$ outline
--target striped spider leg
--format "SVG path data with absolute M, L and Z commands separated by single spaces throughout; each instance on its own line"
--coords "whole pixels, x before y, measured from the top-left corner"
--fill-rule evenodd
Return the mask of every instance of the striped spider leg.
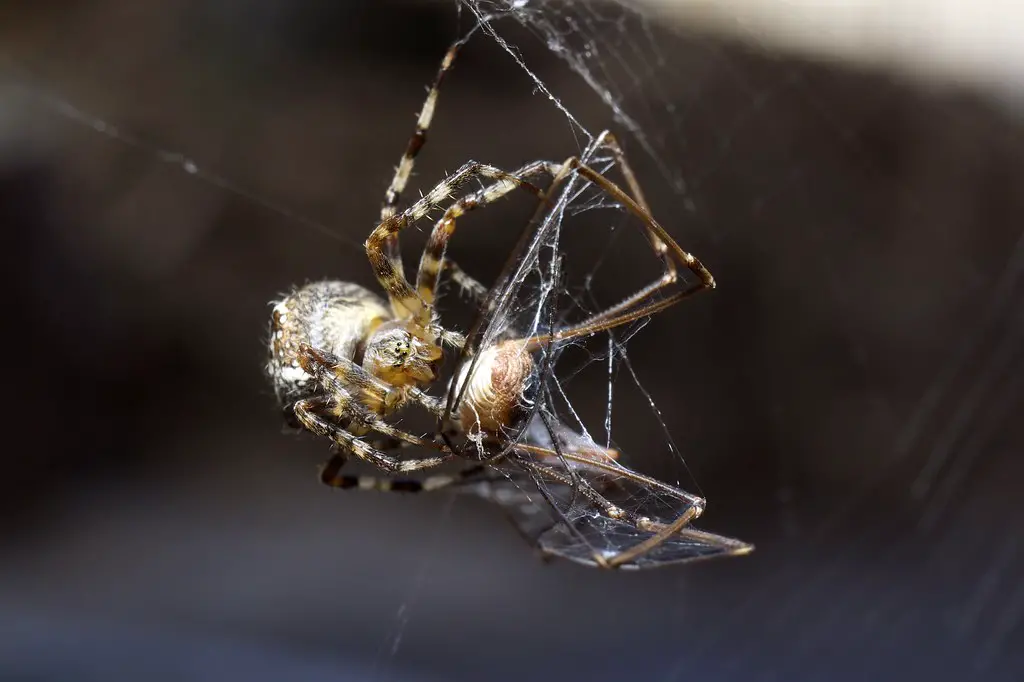
M 441 328 L 431 304 L 419 298 L 404 279 L 396 229 L 382 233 L 378 227 L 367 242 L 368 255 L 379 282 L 388 294 L 389 302 L 358 284 L 330 280 L 311 283 L 296 289 L 273 304 L 268 373 L 288 423 L 332 440 L 341 454 L 353 454 L 390 473 L 435 467 L 454 454 L 444 445 L 409 433 L 390 425 L 386 419 L 408 404 L 416 404 L 441 418 L 444 406 L 423 390 L 437 379 L 443 356 L 443 345 L 458 347 L 465 343 L 463 335 Z M 452 45 L 443 60 L 417 120 L 416 127 L 386 193 L 381 212 L 382 226 L 408 219 L 409 211 L 397 214 L 397 207 L 432 119 L 441 83 L 466 37 Z M 459 173 L 440 184 L 428 197 L 435 203 L 446 198 L 461 183 L 473 177 L 483 177 L 503 183 L 515 182 L 511 175 L 482 164 L 467 164 Z M 415 460 L 403 460 L 381 451 L 381 445 L 409 444 L 434 447 L 439 455 Z M 416 203 L 417 210 L 430 210 L 424 201 Z M 385 439 L 367 440 L 377 434 Z
M 353 454 L 389 472 L 435 467 L 447 459 L 451 452 L 419 460 L 400 460 L 381 451 L 399 444 L 424 444 L 423 439 L 390 426 L 385 419 L 411 401 L 436 414 L 441 406 L 421 389 L 435 381 L 443 355 L 441 341 L 459 342 L 458 334 L 442 335 L 434 325 L 420 325 L 392 299 L 391 307 L 378 295 L 355 283 L 326 280 L 299 287 L 273 304 L 268 373 L 288 423 L 332 440 L 341 454 Z M 385 195 L 381 213 L 382 222 L 394 215 L 432 119 L 440 86 L 462 41 L 453 44 L 441 65 L 419 115 L 417 124 Z M 383 245 L 392 272 L 401 272 L 403 268 L 396 236 Z M 384 439 L 370 442 L 363 436 L 382 435 Z

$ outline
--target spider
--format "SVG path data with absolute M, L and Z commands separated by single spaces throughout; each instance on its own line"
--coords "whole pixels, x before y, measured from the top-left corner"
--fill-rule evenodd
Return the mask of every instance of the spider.
M 485 484 L 481 471 L 506 469 L 505 480 L 527 476 L 540 486 L 543 497 L 558 508 L 556 491 L 573 490 L 608 522 L 625 525 L 650 536 L 640 546 L 585 556 L 555 549 L 550 552 L 609 568 L 638 565 L 637 559 L 675 534 L 702 532 L 683 528 L 703 511 L 703 499 L 632 472 L 616 462 L 617 452 L 587 443 L 547 417 L 549 436 L 530 443 L 509 436 L 523 423 L 540 424 L 536 409 L 524 396 L 541 371 L 532 358 L 537 349 L 590 335 L 657 313 L 699 290 L 714 288 L 714 278 L 697 258 L 681 249 L 651 214 L 634 175 L 613 135 L 603 132 L 594 145 L 610 152 L 630 188 L 628 193 L 575 156 L 560 163 L 536 160 L 510 172 L 471 160 L 401 212 L 400 199 L 426 138 L 442 84 L 467 36 L 450 46 L 429 90 L 414 131 L 387 190 L 378 223 L 365 243 L 368 259 L 387 300 L 355 283 L 323 280 L 302 286 L 273 304 L 268 372 L 288 422 L 334 442 L 337 452 L 322 470 L 321 481 L 333 487 L 413 492 L 467 483 Z M 482 338 L 479 327 L 468 336 L 443 328 L 435 307 L 435 293 L 443 271 L 487 311 L 501 304 L 501 292 L 485 288 L 445 255 L 459 218 L 520 188 L 538 197 L 540 213 L 558 186 L 574 174 L 589 181 L 642 221 L 649 244 L 664 268 L 660 277 L 621 302 L 577 324 L 536 335 L 508 338 L 481 349 L 471 347 Z M 677 517 L 666 523 L 630 511 L 610 501 L 602 491 L 607 478 L 623 477 L 648 489 L 659 488 L 682 503 Z M 452 200 L 434 226 L 420 260 L 414 287 L 406 278 L 399 247 L 399 232 L 445 204 L 471 178 L 490 183 Z M 457 456 L 479 460 L 461 473 L 415 480 L 345 476 L 339 472 L 351 454 L 391 474 L 434 468 Z M 393 426 L 387 418 L 414 404 L 438 418 L 440 437 L 421 437 Z M 425 391 L 438 379 L 445 348 L 463 352 L 446 403 Z M 727 538 L 703 533 L 704 554 L 740 553 L 750 546 Z M 679 265 L 695 274 L 698 282 L 655 299 L 654 294 L 679 283 Z M 411 444 L 434 451 L 432 456 L 405 459 L 388 452 Z M 454 445 L 448 434 L 461 434 L 476 444 L 477 457 Z M 497 481 L 476 491 L 496 501 Z M 549 186 L 542 191 L 534 179 L 549 176 Z M 562 533 L 565 520 L 563 513 L 554 526 Z

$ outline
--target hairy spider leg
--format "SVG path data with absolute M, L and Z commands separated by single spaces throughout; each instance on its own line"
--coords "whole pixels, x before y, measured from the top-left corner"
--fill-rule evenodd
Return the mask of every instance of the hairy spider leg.
M 385 253 L 387 241 L 406 227 L 425 217 L 430 211 L 440 207 L 443 202 L 451 197 L 461 185 L 475 177 L 482 177 L 495 181 L 497 185 L 521 186 L 538 196 L 542 195 L 541 190 L 505 171 L 491 165 L 470 161 L 461 166 L 457 171 L 439 183 L 423 197 L 403 211 L 378 224 L 365 243 L 368 258 L 378 281 L 389 297 L 396 316 L 401 319 L 412 318 L 424 326 L 428 326 L 432 322 L 433 308 L 419 296 L 402 271 L 397 269 Z
M 526 179 L 543 174 L 554 176 L 560 168 L 559 164 L 547 161 L 534 161 L 508 174 L 520 182 L 516 184 L 504 178 L 491 185 L 465 195 L 451 204 L 434 226 L 420 260 L 417 276 L 416 288 L 421 299 L 429 305 L 433 304 L 438 280 L 442 269 L 451 267 L 445 256 L 448 243 L 455 230 L 457 219 L 472 210 L 483 207 L 502 198 L 518 187 L 526 187 L 533 191 L 535 186 L 523 184 Z M 486 289 L 477 284 L 481 288 L 486 296 Z M 540 198 L 539 190 L 534 193 Z
M 356 400 L 361 408 L 372 414 L 391 413 L 407 402 L 415 402 L 435 416 L 443 414 L 444 406 L 442 402 L 413 386 L 397 388 L 379 379 L 353 361 L 302 343 L 299 348 L 299 365 L 309 374 L 330 394 L 346 395 Z M 413 444 L 423 444 L 416 439 Z M 383 434 L 387 431 L 375 428 Z
M 715 287 L 714 278 L 700 260 L 682 249 L 650 213 L 634 175 L 611 133 L 602 133 L 601 140 L 616 156 L 636 200 L 600 173 L 585 164 L 577 157 L 571 157 L 561 164 L 548 161 L 535 161 L 511 173 L 502 172 L 498 181 L 453 202 L 433 229 L 422 257 L 417 277 L 417 291 L 413 293 L 406 283 L 404 287 L 386 272 L 386 277 L 398 298 L 413 301 L 423 309 L 430 310 L 448 242 L 454 233 L 457 219 L 469 211 L 489 204 L 503 197 L 517 187 L 526 187 L 545 200 L 571 173 L 576 172 L 616 200 L 641 220 L 652 248 L 664 265 L 665 271 L 661 277 L 614 306 L 575 325 L 552 334 L 527 338 L 529 350 L 534 350 L 549 339 L 558 341 L 594 334 L 658 312 L 699 291 Z M 661 300 L 641 306 L 658 291 L 678 281 L 677 264 L 685 266 L 697 276 L 699 283 Z M 449 196 L 452 192 L 449 181 L 443 181 L 419 203 L 436 204 L 435 196 Z M 523 179 L 546 173 L 552 176 L 551 186 L 543 193 Z M 399 230 L 423 216 L 415 204 L 407 210 L 408 218 L 402 221 L 403 213 L 394 217 Z
M 455 61 L 456 54 L 468 37 L 467 36 L 450 46 L 443 59 L 418 115 L 414 131 L 410 138 L 386 192 L 380 215 L 380 222 L 385 222 L 396 214 L 401 195 L 408 183 L 418 154 L 426 143 L 427 133 L 433 117 L 443 80 Z M 396 272 L 403 272 L 403 265 L 399 244 L 398 233 L 388 236 L 383 245 L 386 254 Z
M 693 255 L 683 250 L 649 212 L 617 185 L 576 157 L 570 157 L 563 165 L 560 173 L 553 180 L 549 193 L 574 171 L 597 186 L 641 220 L 656 254 L 660 256 L 659 245 L 664 246 L 668 255 L 678 263 L 685 266 L 697 276 L 700 282 L 654 302 L 642 304 L 663 286 L 667 275 L 611 308 L 577 324 L 549 334 L 532 336 L 521 340 L 527 350 L 535 350 L 548 343 L 586 336 L 610 329 L 662 311 L 694 293 L 715 287 L 714 278 L 704 265 Z
M 444 404 L 416 388 L 396 389 L 381 381 L 352 361 L 303 344 L 299 350 L 301 366 L 327 391 L 328 397 L 299 400 L 294 407 L 295 415 L 304 426 L 315 434 L 331 438 L 339 447 L 389 471 L 411 471 L 436 466 L 450 459 L 453 453 L 447 446 L 435 440 L 428 440 L 394 427 L 382 419 L 379 412 L 395 410 L 405 399 L 417 402 L 435 414 L 443 414 Z M 381 450 L 397 447 L 420 446 L 442 451 L 440 457 L 406 460 L 386 455 Z M 381 434 L 387 438 L 370 442 L 360 437 L 369 432 Z
M 504 183 L 498 183 L 466 196 L 451 205 L 434 227 L 420 261 L 417 277 L 417 291 L 422 299 L 429 304 L 433 303 L 437 283 L 442 270 L 452 269 L 452 279 L 465 291 L 469 290 L 477 301 L 483 301 L 487 290 L 444 256 L 448 242 L 455 230 L 455 221 L 469 211 L 495 201 L 512 189 Z M 678 278 L 677 267 L 667 244 L 660 239 L 655 232 L 647 229 L 648 238 L 655 253 L 663 263 L 664 273 L 659 279 L 612 307 L 586 320 L 591 323 L 613 315 L 652 295 L 660 289 L 675 283 Z M 605 148 L 612 152 L 616 164 L 624 178 L 636 203 L 650 215 L 650 210 L 634 172 L 617 140 L 611 132 L 606 130 L 599 135 L 594 148 Z M 545 173 L 555 178 L 562 170 L 563 165 L 547 161 L 536 161 L 511 173 L 521 179 Z M 713 279 L 703 279 L 710 287 L 714 286 Z
M 316 435 L 329 438 L 344 452 L 349 452 L 389 473 L 410 472 L 435 467 L 447 462 L 451 457 L 450 451 L 441 456 L 404 460 L 388 455 L 341 426 L 335 420 L 351 406 L 345 404 L 347 398 L 343 396 L 320 396 L 296 401 L 295 414 L 304 427 Z M 394 433 L 384 431 L 387 435 L 407 440 L 401 433 L 386 427 Z M 444 447 L 426 440 L 415 444 L 438 448 Z M 375 430 L 384 422 L 376 420 L 367 425 Z

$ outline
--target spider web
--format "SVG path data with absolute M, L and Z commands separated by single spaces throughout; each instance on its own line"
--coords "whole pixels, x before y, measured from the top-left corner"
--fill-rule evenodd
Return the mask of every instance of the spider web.
M 462 1 L 462 29 L 485 16 L 492 19 L 472 43 L 489 42 L 515 63 L 536 91 L 531 107 L 553 109 L 564 123 L 565 145 L 548 154 L 580 153 L 618 182 L 611 159 L 588 151 L 600 130 L 610 127 L 623 139 L 657 216 L 687 249 L 701 256 L 730 237 L 729 228 L 756 216 L 780 197 L 812 204 L 816 199 L 795 192 L 815 169 L 783 153 L 748 176 L 738 150 L 750 129 L 769 135 L 765 110 L 780 100 L 802 102 L 820 111 L 821 135 L 848 149 L 866 176 L 881 175 L 849 140 L 856 134 L 816 99 L 817 88 L 806 86 L 803 68 L 787 66 L 762 81 L 737 56 L 691 35 L 685 41 L 622 2 L 504 2 Z M 975 660 L 982 670 L 1007 650 L 1023 604 L 1019 585 L 1020 543 L 985 521 L 983 503 L 963 497 L 967 482 L 1013 416 L 1005 410 L 1020 399 L 1020 318 L 1011 313 L 1020 302 L 1021 247 L 1011 239 L 1006 258 L 989 263 L 995 286 L 975 285 L 984 302 L 949 355 L 931 356 L 940 371 L 924 387 L 910 414 L 895 446 L 885 438 L 852 452 L 878 467 L 874 483 L 887 484 L 893 469 L 905 463 L 914 470 L 912 494 L 924 499 L 920 534 L 882 531 L 895 539 L 875 560 L 889 566 L 906 556 L 901 543 L 929 537 L 925 531 L 955 516 L 964 520 L 943 530 L 943 546 L 925 547 L 930 563 L 958 579 L 933 590 L 949 594 L 949 608 L 936 621 L 964 611 L 963 637 L 977 633 L 986 644 Z M 693 319 L 686 303 L 652 320 L 552 350 L 546 403 L 587 445 L 622 446 L 623 461 L 641 471 L 657 470 L 666 481 L 687 475 L 683 464 L 703 455 L 684 413 L 664 415 L 654 406 L 668 395 L 668 381 L 652 392 L 645 390 L 657 368 L 653 343 L 668 318 Z M 767 486 L 779 491 L 768 516 L 795 536 L 827 544 L 830 535 L 844 539 L 808 583 L 805 562 L 780 568 L 729 608 L 708 607 L 715 622 L 675 659 L 666 680 L 692 676 L 703 655 L 733 644 L 747 622 L 769 612 L 778 631 L 801 631 L 806 637 L 792 651 L 799 664 L 825 635 L 807 634 L 806 608 L 840 583 L 857 589 L 821 617 L 849 621 L 842 633 L 856 638 L 858 618 L 877 624 L 879 612 L 863 613 L 853 601 L 881 602 L 882 615 L 898 601 L 877 599 L 880 580 L 869 573 L 846 574 L 878 525 L 857 526 L 878 485 L 862 485 L 819 517 L 793 503 L 793 470 L 770 474 Z M 541 254 L 530 262 L 516 297 L 491 329 L 490 341 L 510 332 L 540 331 L 583 318 L 616 301 L 616 290 L 604 284 L 624 274 L 614 263 L 631 238 L 639 247 L 627 253 L 645 260 L 644 273 L 655 273 L 658 262 L 643 253 L 636 228 L 617 206 L 585 183 L 566 191 Z M 324 219 L 304 216 L 286 189 L 253 187 L 234 170 L 221 170 L 212 149 L 136 134 L 136 126 L 81 107 L 69 92 L 45 93 L 38 87 L 48 80 L 18 65 L 9 67 L 49 109 L 96 132 L 144 150 L 148 157 L 283 215 L 288 221 L 358 248 L 364 229 L 345 234 Z M 841 260 L 828 254 L 816 225 L 798 233 L 808 250 L 825 251 L 822 268 L 807 276 L 829 289 L 831 303 L 850 300 Z M 727 221 L 710 220 L 711 184 L 726 174 L 738 179 L 737 214 Z M 753 644 L 756 634 L 736 650 L 730 670 L 737 678 L 756 679 L 767 667 Z M 881 627 L 895 649 L 929 627 L 910 610 L 901 609 L 891 628 Z M 394 656 L 409 621 L 408 605 L 425 595 L 422 569 L 399 613 L 388 655 Z M 963 553 L 994 559 L 983 579 L 960 579 L 968 569 Z M 481 494 L 507 496 L 510 513 L 528 487 L 510 486 Z M 636 432 L 655 431 L 662 447 L 631 447 Z M 657 506 L 662 498 L 644 491 L 628 504 L 635 509 Z M 915 205 L 913 188 L 900 187 L 907 211 L 932 217 Z M 764 248 L 745 264 L 757 263 L 770 249 L 752 232 L 743 237 Z M 873 216 L 855 215 L 850 232 L 863 230 Z M 826 198 L 839 204 L 829 215 L 851 209 L 840 193 Z M 666 432 L 686 432 L 683 454 Z M 377 145 L 374 154 L 397 154 L 389 140 Z M 873 397 L 887 409 L 890 395 L 876 388 Z M 863 635 L 864 649 L 881 641 L 882 634 Z M 459 117 L 442 104 L 438 121 Z M 932 656 L 936 671 L 954 654 Z M 714 512 L 705 517 L 708 526 L 722 531 Z M 761 415 L 773 409 L 766 400 L 751 411 Z M 684 480 L 681 487 L 702 494 L 696 481 Z M 562 72 L 551 69 L 544 57 L 553 56 Z M 842 336 L 853 337 L 851 327 L 836 325 Z M 940 296 L 956 293 L 935 281 Z M 535 494 L 526 500 L 531 510 L 539 505 Z M 521 521 L 526 533 L 536 516 Z M 712 511 L 723 510 L 712 493 Z M 685 332 L 698 337 L 698 323 Z
M 673 149 L 670 143 L 681 139 L 678 115 L 666 94 L 656 87 L 652 99 L 649 87 L 659 82 L 657 70 L 671 67 L 659 48 L 656 27 L 645 17 L 622 3 L 466 1 L 459 4 L 476 23 L 473 30 L 485 33 L 527 74 L 536 92 L 563 116 L 582 160 L 606 176 L 623 170 L 598 142 L 605 125 L 626 138 L 674 193 L 674 204 L 691 207 L 683 172 L 669 160 L 685 151 Z M 601 273 L 616 248 L 623 247 L 623 234 L 642 235 L 643 225 L 599 188 L 573 175 L 543 218 L 527 251 L 509 264 L 513 269 L 495 284 L 499 301 L 477 347 L 488 348 L 503 338 L 541 334 L 587 319 L 633 292 L 626 289 L 614 295 L 602 288 Z M 646 405 L 655 426 L 663 435 L 663 453 L 685 468 L 685 461 L 651 393 L 644 386 L 626 348 L 649 318 L 584 339 L 540 349 L 541 381 L 534 389 L 534 409 L 549 415 L 562 431 L 545 433 L 536 414 L 526 436 L 549 447 L 566 438 L 581 450 L 613 449 L 621 457 L 614 465 L 634 464 L 617 446 L 613 428 L 616 406 L 624 401 Z M 606 113 L 584 121 L 529 64 L 520 45 L 509 42 L 502 29 L 512 23 L 527 30 L 564 63 L 597 97 Z M 637 516 L 652 515 L 667 522 L 687 508 L 690 502 L 679 503 L 655 488 L 641 488 L 616 501 Z M 605 383 L 603 413 L 598 419 L 579 410 L 570 395 L 574 382 L 585 382 L 584 375 L 591 369 L 600 369 Z M 583 251 L 562 243 L 570 232 L 609 236 L 589 267 Z M 547 490 L 542 495 L 564 518 L 597 518 L 592 508 L 583 510 L 560 493 Z M 636 543 L 643 534 L 623 524 L 605 528 L 608 540 L 602 551 L 629 546 L 611 537 L 633 535 Z M 655 258 L 633 265 L 640 272 L 659 273 Z M 566 265 L 582 276 L 578 282 L 567 282 Z M 640 464 L 657 460 L 659 453 L 648 452 Z M 642 428 L 634 417 L 622 428 Z M 690 476 L 686 485 L 699 492 L 699 487 Z M 581 534 L 576 540 L 584 547 L 590 544 Z M 533 505 L 545 506 L 535 492 Z M 483 496 L 493 499 L 492 490 L 484 489 Z M 603 533 L 591 527 L 593 538 Z M 576 350 L 573 360 L 561 361 Z
M 732 235 L 708 221 L 701 204 L 707 188 L 726 163 L 730 174 L 743 175 L 733 144 L 756 122 L 759 129 L 763 112 L 779 99 L 806 102 L 837 140 L 849 141 L 856 135 L 839 122 L 843 117 L 820 100 L 812 78 L 800 65 L 784 66 L 764 82 L 756 81 L 757 70 L 736 68 L 743 55 L 724 56 L 719 48 L 687 35 L 685 49 L 662 49 L 678 38 L 624 2 L 512 2 L 464 0 L 474 17 L 496 17 L 487 33 L 527 73 L 538 91 L 562 114 L 583 155 L 606 125 L 629 140 L 633 160 L 673 192 L 653 212 L 658 217 L 667 206 L 675 235 L 685 242 L 702 237 L 720 245 Z M 918 525 L 880 554 L 879 561 L 896 562 L 908 543 L 925 543 L 933 566 L 955 563 L 964 572 L 991 563 L 979 579 L 986 587 L 948 605 L 951 612 L 963 608 L 983 646 L 972 660 L 973 672 L 984 677 L 1012 641 L 1020 641 L 1024 591 L 1006 582 L 1006 561 L 1019 567 L 1019 541 L 1001 534 L 989 535 L 983 558 L 967 569 L 956 548 L 958 539 L 970 538 L 973 521 L 981 517 L 967 482 L 983 468 L 981 450 L 987 450 L 987 466 L 1008 466 L 995 448 L 1014 431 L 1006 417 L 1021 404 L 1020 318 L 1012 322 L 1006 308 L 1023 295 L 1017 279 L 1022 261 L 1020 228 L 1011 226 L 1004 235 L 1007 258 L 1000 258 L 986 284 L 985 306 L 970 317 L 978 323 L 939 363 L 940 370 L 906 414 L 908 418 L 877 460 L 875 472 L 840 503 L 830 505 L 808 537 L 821 542 L 842 527 L 845 546 L 824 564 L 826 572 L 807 584 L 799 577 L 803 567 L 792 567 L 767 581 L 763 593 L 729 612 L 732 623 L 781 603 L 769 622 L 778 627 L 793 623 L 823 594 L 876 529 L 859 527 L 874 510 L 872 496 L 910 475 L 909 515 Z M 513 22 L 535 36 L 585 84 L 602 106 L 567 104 L 551 81 L 540 77 L 524 55 L 523 42 L 506 40 L 502 22 Z M 612 399 L 613 378 L 627 374 L 665 432 L 666 449 L 681 456 L 667 432 L 666 423 L 636 373 L 625 347 L 640 329 L 634 328 L 608 335 L 606 352 L 586 358 L 594 364 L 608 363 L 608 396 L 603 443 L 610 444 L 613 420 L 630 400 Z M 805 183 L 812 170 L 799 159 L 779 157 L 777 176 L 749 179 L 755 196 L 750 215 Z M 558 413 L 593 444 L 602 442 L 577 414 L 570 399 L 558 404 L 562 386 L 577 376 L 555 359 L 547 405 L 559 405 Z M 558 220 L 566 232 L 573 218 L 592 215 L 610 207 L 599 197 L 584 192 L 571 198 Z M 550 270 L 546 284 L 561 295 L 557 309 L 592 308 L 589 281 L 573 296 L 571 287 L 558 289 Z M 746 643 L 727 670 L 744 679 L 757 676 L 757 644 Z M 717 90 L 724 79 L 737 98 L 732 109 L 716 97 L 716 114 L 702 112 L 704 89 Z M 900 187 L 912 213 L 926 213 L 928 198 L 915 197 L 913 188 Z M 579 537 L 555 539 L 568 548 L 584 544 L 583 554 L 601 541 Z M 645 490 L 634 502 L 637 510 L 666 501 Z M 705 649 L 722 648 L 718 638 L 729 639 L 726 625 L 704 640 Z M 693 676 L 687 660 L 674 664 L 670 680 Z M 1001 589 L 1007 593 L 1008 604 L 997 608 L 988 600 Z M 849 604 L 826 610 L 825 618 L 843 619 Z M 513 513 L 522 497 L 503 489 Z M 991 608 L 992 626 L 982 626 L 979 611 Z M 942 529 L 941 549 L 926 544 Z M 958 513 L 957 503 L 966 499 L 973 512 Z M 581 258 L 579 250 L 567 250 L 567 259 Z M 1019 128 L 1005 140 L 1020 141 Z M 869 173 L 878 170 L 862 155 Z M 544 290 L 544 275 L 534 289 Z M 1019 505 L 1009 514 L 1020 519 Z M 520 524 L 529 532 L 530 518 Z
M 679 193 L 685 193 L 687 184 L 680 168 L 670 160 L 677 150 L 668 145 L 682 138 L 675 113 L 664 92 L 659 89 L 658 71 L 667 67 L 666 60 L 658 45 L 656 24 L 624 2 L 531 2 L 527 0 L 464 0 L 464 4 L 479 21 L 487 21 L 485 30 L 529 75 L 535 85 L 564 116 L 575 132 L 585 137 L 580 149 L 593 142 L 600 129 L 572 112 L 528 66 L 517 47 L 509 43 L 501 34 L 499 20 L 513 20 L 536 35 L 552 53 L 565 62 L 593 91 L 611 115 L 617 131 L 630 135 L 654 162 L 664 179 Z M 655 88 L 653 99 L 665 107 L 665 123 L 677 122 L 669 127 L 649 125 L 657 117 L 652 106 L 651 87 Z M 642 108 L 638 115 L 633 109 L 634 105 Z M 642 91 L 644 96 L 634 100 Z
M 686 183 L 680 170 L 672 164 L 668 141 L 676 138 L 671 130 L 645 129 L 647 123 L 627 110 L 629 97 L 642 93 L 642 79 L 653 79 L 652 65 L 662 62 L 651 23 L 619 4 L 606 7 L 584 3 L 465 2 L 458 5 L 485 35 L 502 48 L 564 117 L 576 151 L 583 160 L 604 174 L 615 173 L 615 162 L 594 146 L 599 131 L 607 125 L 635 140 L 636 150 L 654 163 L 655 172 L 686 202 Z M 543 238 L 536 241 L 537 251 L 526 255 L 519 264 L 522 270 L 498 286 L 507 291 L 506 304 L 490 321 L 480 345 L 485 348 L 504 336 L 539 334 L 588 318 L 632 292 L 628 286 L 613 293 L 601 286 L 601 271 L 627 232 L 636 244 L 643 244 L 642 225 L 606 195 L 573 176 L 543 220 Z M 593 339 L 579 340 L 541 351 L 542 379 L 540 389 L 545 410 L 567 429 L 537 437 L 549 446 L 561 438 L 562 447 L 626 450 L 618 447 L 618 406 L 625 401 L 647 405 L 654 425 L 664 436 L 662 452 L 648 451 L 640 464 L 667 457 L 680 466 L 666 468 L 670 476 L 688 475 L 681 452 L 626 350 L 648 321 L 641 320 Z M 62 95 L 36 87 L 27 95 L 61 116 L 149 154 L 151 158 L 330 237 L 358 243 L 259 191 L 254 191 L 186 153 L 149 140 L 134 131 L 80 107 Z M 531 31 L 597 94 L 610 116 L 598 115 L 589 121 L 572 113 L 560 94 L 537 75 L 516 47 L 504 37 L 503 27 L 514 23 Z M 629 489 L 616 503 L 637 514 L 648 514 L 666 521 L 685 507 L 652 488 Z M 589 255 L 591 263 L 563 243 L 569 233 L 583 233 L 592 242 L 595 229 L 603 248 Z M 574 387 L 589 391 L 601 383 L 601 412 L 579 409 Z M 550 485 L 552 499 L 563 500 L 561 514 L 593 516 L 593 508 L 567 500 L 563 492 Z M 658 261 L 649 252 L 636 283 L 642 284 L 657 276 Z M 606 531 L 596 534 L 627 539 L 635 530 L 604 520 Z M 41 80 L 15 62 L 5 65 L 27 83 Z M 647 42 L 649 53 L 638 52 L 633 37 L 638 32 Z M 633 419 L 623 421 L 622 434 L 643 428 Z M 699 493 L 699 487 L 691 478 L 684 487 Z M 635 464 L 625 453 L 620 463 Z M 644 68 L 639 74 L 629 61 Z M 596 369 L 597 379 L 586 380 Z M 570 282 L 569 271 L 578 279 Z
M 504 470 L 504 478 L 471 488 L 478 495 L 512 509 L 512 518 L 524 535 L 547 552 L 592 565 L 595 555 L 609 558 L 655 537 L 625 522 L 610 519 L 581 493 L 582 473 L 609 481 L 616 494 L 613 504 L 639 517 L 652 518 L 667 526 L 687 512 L 701 513 L 702 505 L 693 495 L 651 482 L 638 485 L 623 464 L 626 460 L 612 437 L 612 418 L 620 369 L 626 368 L 633 385 L 649 404 L 666 439 L 668 452 L 677 452 L 665 424 L 633 368 L 626 351 L 627 342 L 647 323 L 646 317 L 594 336 L 542 344 L 537 355 L 537 375 L 523 395 L 531 410 L 520 431 L 508 434 L 507 454 L 518 442 L 542 448 L 552 454 L 539 458 L 562 482 L 528 471 Z M 510 339 L 549 334 L 600 314 L 602 308 L 593 303 L 592 283 L 601 266 L 588 269 L 579 288 L 567 286 L 563 266 L 572 251 L 561 243 L 579 216 L 588 218 L 582 232 L 594 234 L 594 213 L 614 214 L 613 230 L 627 231 L 624 207 L 606 197 L 604 190 L 574 174 L 559 188 L 524 235 L 528 237 L 513 254 L 484 307 L 492 311 L 482 315 L 472 329 L 469 344 L 477 353 L 464 360 L 468 368 L 464 376 L 457 365 L 448 400 L 457 407 L 484 351 Z M 607 386 L 602 445 L 594 440 L 587 422 L 569 396 L 573 384 L 591 365 L 602 369 Z M 629 566 L 634 568 L 668 562 L 708 557 L 726 552 L 726 547 L 705 545 L 701 536 L 693 535 L 686 539 L 668 541 Z M 615 160 L 601 155 L 602 147 L 596 142 L 581 153 L 582 160 L 605 176 L 615 168 Z M 575 349 L 582 351 L 580 360 L 566 370 L 561 357 Z M 497 453 L 480 449 L 480 459 L 492 457 Z M 640 222 L 636 234 L 642 234 L 645 226 Z M 747 551 L 734 542 L 731 549 Z M 588 350 L 590 344 L 596 345 L 598 352 Z M 564 460 L 575 455 L 583 459 Z

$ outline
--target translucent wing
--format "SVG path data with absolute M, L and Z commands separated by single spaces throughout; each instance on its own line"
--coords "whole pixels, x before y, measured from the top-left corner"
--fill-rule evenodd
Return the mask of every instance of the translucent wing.
M 557 524 L 539 537 L 538 545 L 543 552 L 590 566 L 599 566 L 595 557 L 600 556 L 608 561 L 638 543 L 646 541 L 643 535 L 627 524 L 602 517 L 587 517 L 586 522 L 577 522 L 572 529 L 562 523 Z M 710 558 L 741 555 L 751 552 L 754 547 L 740 541 L 691 528 L 683 528 L 673 535 L 657 544 L 651 549 L 619 565 L 620 569 L 639 569 L 691 562 Z
M 589 566 L 612 566 L 622 569 L 640 569 L 748 553 L 753 547 L 741 541 L 699 530 L 689 525 L 688 519 L 701 514 L 703 501 L 689 494 L 631 471 L 620 465 L 565 453 L 560 457 L 554 450 L 544 451 L 533 445 L 505 465 L 501 465 L 465 486 L 464 490 L 499 505 L 524 537 L 545 555 L 556 556 Z M 634 522 L 612 518 L 579 489 L 580 483 L 590 486 L 606 500 L 634 516 L 645 516 L 660 528 L 642 531 Z M 571 470 L 576 476 L 577 483 L 559 481 Z M 551 463 L 560 460 L 570 468 L 560 468 Z M 537 470 L 530 466 L 542 462 Z

